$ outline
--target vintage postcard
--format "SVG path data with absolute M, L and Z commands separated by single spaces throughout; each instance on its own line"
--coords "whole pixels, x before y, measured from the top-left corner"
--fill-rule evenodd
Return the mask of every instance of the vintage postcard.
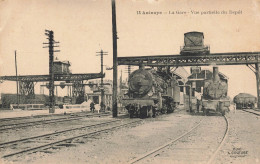
M 0 0 L 0 163 L 175 163 L 260 163 L 260 135 L 259 131 L 260 97 L 260 0 L 254 0 L 128 0 Z

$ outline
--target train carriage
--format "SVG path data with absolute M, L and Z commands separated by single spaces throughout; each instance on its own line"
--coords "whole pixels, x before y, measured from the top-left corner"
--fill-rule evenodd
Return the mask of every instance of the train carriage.
M 254 96 L 250 94 L 246 93 L 240 93 L 234 97 L 233 101 L 236 105 L 236 108 L 239 109 L 253 109 L 255 106 L 256 101 L 257 103 L 257 98 Z

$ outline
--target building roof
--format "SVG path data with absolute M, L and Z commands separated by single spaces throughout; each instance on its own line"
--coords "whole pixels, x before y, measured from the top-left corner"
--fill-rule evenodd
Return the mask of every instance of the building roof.
M 58 63 L 65 64 L 70 66 L 72 64 L 68 61 L 66 61 L 54 60 L 54 63 Z
M 182 78 L 182 81 L 186 81 L 189 75 L 190 75 L 183 67 L 179 67 L 175 70 L 174 71 L 173 73 L 178 76 Z

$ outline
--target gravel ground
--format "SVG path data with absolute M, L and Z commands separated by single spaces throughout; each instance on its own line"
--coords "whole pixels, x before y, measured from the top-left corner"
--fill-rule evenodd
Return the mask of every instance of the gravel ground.
M 67 121 L 54 123 L 50 124 L 44 124 L 44 123 L 40 125 L 31 126 L 23 128 L 6 130 L 0 133 L 0 143 L 29 137 L 34 136 L 36 136 L 63 130 L 75 128 L 93 124 L 110 120 L 114 119 L 111 117 L 101 117 L 91 118 L 87 117 L 77 120 Z
M 240 110 L 237 110 L 236 113 L 229 113 L 228 116 L 230 127 L 229 135 L 225 143 L 216 158 L 215 163 L 220 164 L 224 163 L 247 164 L 251 164 L 260 163 L 260 129 L 259 131 L 260 125 L 260 116 L 257 116 L 250 113 L 244 112 Z
M 196 125 L 205 116 L 195 115 L 190 115 L 183 111 L 167 115 L 163 115 L 156 118 L 152 118 L 144 119 L 141 124 L 133 126 L 126 127 L 109 132 L 93 136 L 88 138 L 80 139 L 73 141 L 73 146 L 69 147 L 64 147 L 54 150 L 49 150 L 49 153 L 43 152 L 39 152 L 27 155 L 26 157 L 22 156 L 8 159 L 10 161 L 2 161 L 2 163 L 35 163 L 39 164 L 44 163 L 66 164 L 77 163 L 126 163 L 137 157 L 150 151 L 176 138 Z M 224 119 L 219 116 L 207 116 L 207 120 L 190 135 L 179 142 L 174 144 L 170 147 L 157 153 L 147 160 L 139 163 L 203 163 L 203 157 L 208 159 L 210 154 L 214 151 L 223 136 L 225 128 Z M 230 124 L 230 131 L 225 143 L 213 163 L 259 163 L 260 151 L 259 145 L 260 145 L 259 117 L 252 114 L 241 111 L 235 113 L 229 112 L 228 117 Z M 181 155 L 176 155 L 176 148 L 183 149 Z M 97 121 L 94 117 L 91 121 Z M 137 118 L 132 120 L 141 120 Z M 177 151 L 179 153 L 182 151 Z
M 169 141 L 173 138 L 177 137 L 192 127 L 200 121 L 202 117 L 200 116 L 196 116 L 186 115 L 184 111 L 184 113 L 174 113 L 170 115 L 163 115 L 154 119 L 154 118 L 145 119 L 142 124 L 140 124 L 134 127 L 130 127 L 118 129 L 108 133 L 104 133 L 88 138 L 77 141 L 84 144 L 78 144 L 74 147 L 69 147 L 63 148 L 59 150 L 54 150 L 57 152 L 48 154 L 44 153 L 37 153 L 29 155 L 25 158 L 20 158 L 12 159 L 14 163 L 83 163 L 125 163 L 130 160 L 159 146 Z
M 36 116 L 41 115 L 50 115 L 49 111 L 48 109 L 44 109 L 42 110 L 0 110 L 0 118 L 11 118 L 19 116 L 20 117 Z M 81 111 L 88 112 L 89 112 L 89 110 L 84 108 L 79 108 L 77 109 L 55 109 L 55 114 L 50 114 L 55 116 L 57 114 L 63 114 L 64 112 L 68 113 L 83 112 Z
M 221 142 L 226 130 L 226 123 L 223 117 L 216 115 L 211 116 L 204 117 L 204 118 L 199 127 L 198 127 L 184 137 L 163 149 L 150 155 L 149 158 L 144 159 L 141 163 L 172 163 L 176 164 L 187 163 L 192 163 L 196 164 L 201 163 L 207 163 L 211 157 L 214 153 Z

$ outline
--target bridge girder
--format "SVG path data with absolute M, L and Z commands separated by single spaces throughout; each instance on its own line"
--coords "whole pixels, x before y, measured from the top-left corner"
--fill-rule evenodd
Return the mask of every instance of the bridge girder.
M 179 66 L 199 66 L 220 65 L 233 65 L 252 64 L 259 63 L 260 61 L 260 52 L 240 52 L 238 53 L 215 53 L 208 55 L 185 56 L 183 55 L 173 55 L 151 56 L 146 56 L 124 57 L 118 57 L 118 65 L 133 65 L 138 66 L 141 64 L 145 66 L 159 67 L 160 66 L 170 66 L 174 67 Z
M 253 70 L 256 76 L 257 88 L 257 98 L 258 100 L 257 107 L 260 108 L 260 52 L 235 52 L 233 53 L 214 53 L 207 55 L 195 55 L 191 56 L 177 55 L 144 56 L 130 57 L 118 57 L 118 65 L 133 65 L 137 66 L 144 65 L 142 66 L 161 67 L 168 67 L 189 66 L 199 66 L 222 65 L 251 65 L 255 64 L 255 68 L 253 68 Z
M 105 77 L 105 74 L 97 73 L 90 73 L 88 74 L 55 74 L 54 77 L 54 81 L 68 81 L 72 82 L 73 93 L 73 97 L 76 97 L 76 101 L 80 103 L 84 102 L 84 93 L 85 95 L 83 80 L 87 80 Z M 35 94 L 34 93 L 34 82 L 47 81 L 49 81 L 50 77 L 49 75 L 29 75 L 25 76 L 0 76 L 0 81 L 19 81 L 19 84 L 20 94 L 25 96 L 28 98 L 34 98 Z
M 35 97 L 34 86 L 34 82 L 21 81 L 20 83 L 19 81 L 19 88 L 20 94 L 26 96 L 28 98 L 33 98 Z
M 94 79 L 98 78 L 105 77 L 105 74 L 102 75 L 101 73 L 90 73 L 88 74 L 55 74 L 54 77 L 54 81 L 78 81 Z M 17 81 L 18 78 L 18 81 L 37 82 L 44 81 L 48 81 L 50 80 L 50 76 L 48 75 L 28 75 L 24 76 L 0 76 L 0 80 L 3 81 Z
M 78 104 L 82 104 L 80 103 L 84 102 L 85 88 L 83 82 L 84 81 L 73 81 L 72 84 L 72 96 L 76 98 L 76 103 Z

